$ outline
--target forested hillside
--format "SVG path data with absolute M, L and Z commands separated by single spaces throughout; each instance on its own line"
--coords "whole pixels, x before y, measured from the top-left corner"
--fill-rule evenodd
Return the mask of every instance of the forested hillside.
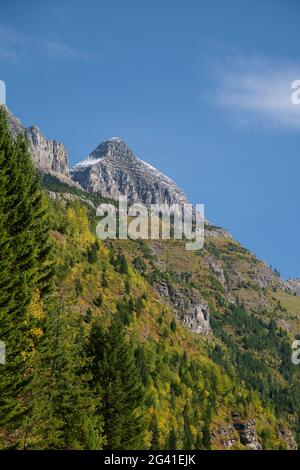
M 6 344 L 6 365 L 0 365 L 0 448 L 65 449 L 279 449 L 295 448 L 300 436 L 299 407 L 300 371 L 291 361 L 291 346 L 299 325 L 300 298 L 293 294 L 279 277 L 248 251 L 222 231 L 210 226 L 207 230 L 205 247 L 197 252 L 186 252 L 184 241 L 98 241 L 95 234 L 97 197 L 48 177 L 42 178 L 35 172 L 22 137 L 13 142 L 6 125 L 5 114 L 0 113 L 0 338 Z M 187 327 L 186 318 L 193 301 L 200 305 L 205 315 L 205 330 L 200 334 Z

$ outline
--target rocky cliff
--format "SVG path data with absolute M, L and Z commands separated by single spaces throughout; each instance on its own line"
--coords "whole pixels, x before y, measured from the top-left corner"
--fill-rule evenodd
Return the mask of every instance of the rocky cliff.
M 172 180 L 150 165 L 136 157 L 126 144 L 120 139 L 116 137 L 103 142 L 84 160 L 74 166 L 71 170 L 71 175 L 74 181 L 78 182 L 84 189 L 91 192 L 98 193 L 106 197 L 117 199 L 119 195 L 127 195 L 130 202 L 142 202 L 147 205 L 154 203 L 178 203 L 182 204 L 188 202 L 186 197 L 181 189 Z
M 296 279 L 288 279 L 290 280 L 286 281 L 286 285 L 290 290 L 293 293 L 298 296 L 300 296 L 300 279 L 298 278 Z
M 33 126 L 25 129 L 25 137 L 28 142 L 32 157 L 37 167 L 44 173 L 51 172 L 67 177 L 69 176 L 69 169 L 66 149 L 63 143 L 58 142 L 55 140 L 47 140 L 36 126 Z
M 232 412 L 232 419 L 231 423 L 221 426 L 216 427 L 212 434 L 213 439 L 221 448 L 230 449 L 238 444 L 240 444 L 244 447 L 250 450 L 262 450 L 262 446 L 258 440 L 256 429 L 256 423 L 254 419 L 246 420 L 241 418 L 240 413 Z
M 187 328 L 191 329 L 194 333 L 201 334 L 208 334 L 211 330 L 209 322 L 209 308 L 207 302 L 202 298 L 197 290 L 193 289 L 188 289 L 178 288 L 168 285 L 165 283 L 161 283 L 154 286 L 162 298 L 166 300 L 171 307 L 177 319 Z
M 29 149 L 34 163 L 37 169 L 43 173 L 53 174 L 60 179 L 72 184 L 73 183 L 69 176 L 69 170 L 67 152 L 64 144 L 53 140 L 47 139 L 36 126 L 34 126 L 27 128 L 23 127 L 22 123 L 7 107 L 6 109 L 9 127 L 14 138 L 16 138 L 18 134 L 23 134 L 28 143 Z

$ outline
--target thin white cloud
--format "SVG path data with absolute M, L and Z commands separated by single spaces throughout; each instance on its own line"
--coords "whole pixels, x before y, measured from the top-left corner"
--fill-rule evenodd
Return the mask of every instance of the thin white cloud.
M 48 57 L 52 59 L 63 60 L 87 60 L 92 56 L 81 49 L 75 49 L 71 47 L 60 39 L 55 37 L 52 37 L 44 40 L 41 45 L 41 51 L 45 51 Z
M 292 104 L 292 90 L 291 86 L 293 81 L 300 79 L 300 63 L 293 62 L 283 59 L 273 59 L 262 56 L 252 56 L 235 55 L 212 60 L 212 88 L 209 94 L 210 101 L 219 108 L 227 112 L 227 116 L 231 118 L 235 124 L 254 127 L 261 126 L 267 127 L 300 129 L 300 105 Z
M 89 61 L 98 59 L 99 55 L 96 53 L 72 46 L 61 39 L 59 36 L 51 34 L 50 35 L 26 34 L 19 32 L 0 24 L 0 60 L 6 62 L 14 63 L 15 64 L 37 58 L 50 61 Z
M 24 58 L 24 51 L 29 46 L 28 42 L 25 37 L 15 31 L 8 28 L 0 24 L 0 60 L 2 61 L 16 63 L 19 59 Z

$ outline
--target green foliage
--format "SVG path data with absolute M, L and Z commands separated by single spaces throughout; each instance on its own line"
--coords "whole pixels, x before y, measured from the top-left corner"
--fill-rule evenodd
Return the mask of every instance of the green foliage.
M 292 353 L 289 339 L 286 333 L 279 329 L 273 319 L 267 326 L 259 317 L 248 313 L 243 305 L 239 303 L 235 306 L 231 306 L 225 314 L 214 313 L 211 319 L 211 323 L 214 333 L 226 344 L 227 354 L 217 344 L 211 352 L 211 358 L 225 369 L 235 383 L 239 382 L 245 384 L 247 388 L 257 392 L 265 405 L 274 406 L 276 411 L 280 415 L 287 416 L 291 413 L 299 413 L 299 402 L 297 398 L 300 375 L 298 369 L 292 364 L 291 357 Z M 274 361 L 277 365 L 277 371 L 282 375 L 276 377 L 273 370 Z
M 159 450 L 160 448 L 160 434 L 158 426 L 157 418 L 155 414 L 152 417 L 150 425 L 151 437 L 151 442 L 150 449 L 153 450 Z
M 93 302 L 97 307 L 101 307 L 103 303 L 103 296 L 101 292 L 100 292 L 98 296 L 93 300 Z
M 170 323 L 170 328 L 173 333 L 175 333 L 177 328 L 177 325 L 175 319 L 172 319 Z
M 98 257 L 99 245 L 98 241 L 92 243 L 87 250 L 86 255 L 89 263 L 93 264 L 97 262 Z
M 201 266 L 184 265 L 182 273 L 172 269 L 160 270 L 148 243 L 142 240 L 120 243 L 117 247 L 96 240 L 92 230 L 97 220 L 90 203 L 97 205 L 102 198 L 65 185 L 51 176 L 43 176 L 43 182 L 50 190 L 74 194 L 78 200 L 71 202 L 47 201 L 40 189 L 24 143 L 20 137 L 15 144 L 9 135 L 2 112 L 0 134 L 0 339 L 7 343 L 7 365 L 1 366 L 0 387 L 0 447 L 55 449 L 208 449 L 213 448 L 212 433 L 217 422 L 230 421 L 231 410 L 258 415 L 260 440 L 265 448 L 278 448 L 284 445 L 276 436 L 277 424 L 292 422 L 296 432 L 300 432 L 299 409 L 299 372 L 291 362 L 290 337 L 277 326 L 275 314 L 287 312 L 284 302 L 277 300 L 271 322 L 263 315 L 250 314 L 241 303 L 228 307 L 224 286 Z M 170 288 L 175 285 L 196 289 L 212 304 L 211 321 L 213 334 L 206 338 L 192 334 L 174 319 L 168 306 L 162 303 L 152 287 L 162 282 Z M 215 243 L 209 240 L 195 261 L 200 262 L 208 254 L 224 261 L 226 280 L 229 284 L 234 259 L 243 260 L 250 253 L 235 242 Z M 56 263 L 54 293 L 53 288 L 53 244 Z M 236 288 L 255 289 L 250 280 Z M 50 213 L 53 243 L 48 236 Z M 263 293 L 256 285 L 256 294 Z M 134 260 L 130 263 L 132 253 L 136 253 Z
M 88 347 L 88 354 L 91 359 L 90 371 L 91 375 L 90 386 L 96 396 L 102 396 L 98 404 L 98 412 L 103 418 L 103 429 L 107 444 L 103 448 L 116 449 L 139 449 L 144 447 L 144 433 L 145 425 L 143 419 L 143 392 L 135 359 L 133 346 L 127 337 L 123 325 L 116 316 L 106 332 L 103 327 L 101 321 L 95 321 L 91 330 Z
M 33 354 L 41 334 L 41 300 L 51 291 L 52 285 L 53 266 L 50 260 L 51 244 L 48 235 L 49 226 L 45 200 L 41 191 L 23 138 L 19 136 L 16 141 L 12 140 L 7 127 L 5 110 L 1 108 L 0 113 L 0 284 L 0 338 L 6 344 L 6 365 L 1 365 L 0 386 L 0 427 L 6 429 L 7 443 L 5 437 L 3 445 L 17 446 L 20 438 L 16 430 L 20 427 L 29 408 L 26 391 L 32 377 L 32 366 Z
M 169 450 L 176 450 L 177 448 L 177 438 L 176 431 L 172 428 L 169 435 L 168 439 L 167 448 Z
M 89 376 L 86 371 L 90 365 L 85 353 L 85 342 L 83 326 L 83 320 L 58 301 L 51 303 L 46 319 L 45 335 L 37 355 L 34 378 L 31 390 L 33 408 L 26 425 L 26 441 L 29 446 L 45 449 L 101 449 L 103 444 L 102 433 L 102 419 L 95 411 L 98 403 L 89 388 Z
M 41 173 L 39 176 L 43 186 L 50 191 L 57 192 L 63 194 L 72 194 L 80 198 L 83 202 L 87 201 L 88 203 L 91 202 L 96 206 L 102 203 L 110 203 L 116 205 L 116 201 L 108 198 L 102 198 L 100 194 L 88 193 L 75 187 L 63 182 L 55 176 L 48 174 Z
M 135 258 L 133 262 L 134 267 L 140 272 L 143 273 L 145 273 L 147 266 L 143 258 L 139 256 Z
M 113 249 L 111 249 L 110 260 L 111 265 L 113 266 L 116 271 L 117 272 L 121 274 L 128 274 L 128 264 L 126 258 L 123 253 L 119 252 L 116 253 Z

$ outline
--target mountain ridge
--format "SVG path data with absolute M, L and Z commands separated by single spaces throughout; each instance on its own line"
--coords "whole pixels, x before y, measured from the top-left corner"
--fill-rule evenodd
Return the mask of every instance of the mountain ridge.
M 117 137 L 113 137 L 102 142 L 89 154 L 87 158 L 73 166 L 71 170 L 72 179 L 80 184 L 85 190 L 101 194 L 104 196 L 117 199 L 119 195 L 127 195 L 130 202 L 141 202 L 147 205 L 155 203 L 180 204 L 188 203 L 188 200 L 184 193 L 173 180 L 146 162 L 137 157 L 123 140 Z
M 127 195 L 130 202 L 142 202 L 147 205 L 153 203 L 183 204 L 189 202 L 182 189 L 170 178 L 146 162 L 137 157 L 123 140 L 116 136 L 103 141 L 84 159 L 69 168 L 67 151 L 63 143 L 48 139 L 43 135 L 37 126 L 24 127 L 21 121 L 4 105 L 10 130 L 15 139 L 19 133 L 23 134 L 28 143 L 30 152 L 35 166 L 41 173 L 52 175 L 71 187 L 75 187 L 88 193 L 94 193 L 112 199 L 118 199 L 118 195 Z M 232 238 L 228 231 L 221 227 L 217 227 L 206 220 L 206 237 L 225 237 Z M 283 286 L 298 296 L 300 295 L 300 279 L 292 279 L 286 280 L 282 279 Z M 267 266 L 268 272 L 273 273 L 271 267 Z
M 69 185 L 53 176 L 49 179 L 45 173 L 42 182 L 50 197 L 47 201 L 50 213 L 52 241 L 55 247 L 57 271 L 56 292 L 77 320 L 83 321 L 88 331 L 92 320 L 101 318 L 106 324 L 116 312 L 126 327 L 127 335 L 135 341 L 138 362 L 147 397 L 143 405 L 148 410 L 148 440 L 146 445 L 150 448 L 151 424 L 152 416 L 157 415 L 161 446 L 167 446 L 164 437 L 176 430 L 180 446 L 190 449 L 201 443 L 204 448 L 239 449 L 297 448 L 296 438 L 300 441 L 299 404 L 297 392 L 300 382 L 299 369 L 292 361 L 292 342 L 297 336 L 300 325 L 300 299 L 280 276 L 278 270 L 273 270 L 231 237 L 221 228 L 207 225 L 204 247 L 198 251 L 186 251 L 184 240 L 109 240 L 98 240 L 94 231 L 98 221 L 95 209 L 101 197 Z M 106 144 L 92 156 L 97 160 L 108 151 Z M 136 164 L 136 157 L 128 154 L 129 160 Z M 67 314 L 66 323 L 69 329 L 70 318 Z M 119 139 L 112 144 L 120 145 Z

